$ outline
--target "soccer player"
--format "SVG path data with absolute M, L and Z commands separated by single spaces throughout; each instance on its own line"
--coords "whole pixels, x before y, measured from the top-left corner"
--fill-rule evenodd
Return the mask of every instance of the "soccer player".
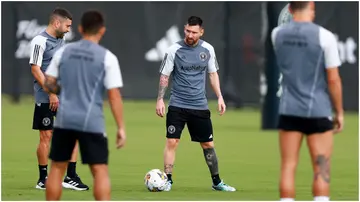
M 39 178 L 36 187 L 38 189 L 46 189 L 47 168 L 50 142 L 52 136 L 53 122 L 59 103 L 59 98 L 54 93 L 45 93 L 44 88 L 45 78 L 44 73 L 47 69 L 49 64 L 52 59 L 54 52 L 64 45 L 65 42 L 63 38 L 65 34 L 70 31 L 72 20 L 72 16 L 66 9 L 60 8 L 56 8 L 52 13 L 46 30 L 34 37 L 31 42 L 31 51 L 29 64 L 31 65 L 31 71 L 34 78 L 34 84 L 35 106 L 33 120 L 33 130 L 39 130 L 40 136 L 40 141 L 37 150 L 37 155 L 39 167 Z M 64 179 L 63 185 L 64 187 L 80 191 L 87 190 L 90 188 L 82 182 L 76 171 L 76 162 L 78 151 L 78 145 L 74 149 L 72 159 L 68 165 L 67 174 Z
M 172 174 L 173 167 L 175 160 L 175 152 L 180 140 L 181 134 L 186 123 L 193 142 L 199 142 L 203 150 L 204 157 L 210 171 L 213 184 L 211 189 L 221 191 L 235 191 L 235 189 L 222 181 L 219 176 L 218 161 L 214 147 L 213 139 L 214 135 L 207 100 L 205 93 L 206 75 L 209 74 L 211 85 L 218 99 L 218 108 L 220 115 L 224 115 L 226 107 L 221 93 L 218 72 L 218 64 L 213 46 L 199 38 L 204 34 L 203 22 L 201 18 L 194 16 L 190 16 L 184 28 L 185 38 L 169 47 L 161 64 L 159 89 L 156 107 L 156 114 L 163 118 L 165 114 L 165 106 L 163 98 L 168 85 L 170 75 L 172 74 L 172 87 L 168 110 L 166 117 L 167 138 L 164 153 L 164 170 L 168 178 L 168 182 L 165 187 L 165 191 L 170 191 L 173 183 Z
M 281 173 L 279 190 L 281 200 L 287 200 L 292 201 L 295 197 L 295 174 L 299 157 L 299 152 L 303 138 L 306 138 L 308 148 L 310 152 L 314 175 L 313 182 L 312 191 L 315 201 L 328 201 L 330 196 L 330 164 L 333 147 L 333 135 L 339 132 L 343 129 L 344 121 L 344 114 L 342 104 L 342 86 L 338 68 L 341 64 L 338 51 L 336 38 L 331 32 L 313 22 L 315 14 L 315 6 L 314 2 L 304 1 L 293 1 L 288 5 L 293 18 L 289 23 L 276 27 L 272 32 L 272 40 L 280 71 L 283 77 L 282 82 L 282 92 L 279 109 L 279 137 L 281 156 Z M 335 110 L 335 115 L 332 119 L 332 106 Z
M 108 169 L 108 142 L 105 127 L 103 110 L 104 94 L 107 91 L 112 112 L 118 127 L 117 134 L 117 147 L 120 148 L 124 145 L 126 137 L 122 112 L 123 110 L 122 99 L 119 88 L 123 86 L 122 77 L 117 57 L 111 52 L 98 44 L 105 32 L 105 28 L 103 15 L 97 11 L 87 11 L 82 16 L 78 31 L 82 34 L 82 39 L 76 42 L 68 44 L 58 50 L 55 54 L 46 72 L 46 78 L 45 85 L 47 90 L 53 93 L 60 93 L 60 102 L 54 126 L 54 132 L 51 145 L 50 157 L 52 161 L 49 176 L 47 181 L 46 200 L 60 200 L 62 190 L 61 187 L 61 180 L 75 145 L 76 141 L 79 141 L 81 155 L 83 164 L 88 164 L 92 173 L 94 181 L 94 196 L 96 200 L 110 200 L 110 183 Z

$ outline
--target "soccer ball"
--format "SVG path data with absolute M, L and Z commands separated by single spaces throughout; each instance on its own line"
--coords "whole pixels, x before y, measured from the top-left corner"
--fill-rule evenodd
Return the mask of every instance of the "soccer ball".
M 164 172 L 159 169 L 153 169 L 146 173 L 144 180 L 145 185 L 149 191 L 154 192 L 159 192 L 164 190 L 165 185 L 167 181 L 167 176 Z

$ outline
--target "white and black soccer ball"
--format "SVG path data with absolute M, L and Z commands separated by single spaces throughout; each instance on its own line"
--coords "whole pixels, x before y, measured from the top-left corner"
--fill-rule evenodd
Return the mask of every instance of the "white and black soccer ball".
M 284 25 L 292 21 L 292 17 L 293 17 L 289 10 L 289 4 L 286 4 L 284 8 L 281 11 L 278 18 L 278 26 Z
M 159 169 L 153 169 L 146 173 L 146 174 L 144 178 L 144 182 L 147 189 L 152 192 L 159 192 L 164 190 L 166 182 L 167 182 L 167 176 L 164 172 Z

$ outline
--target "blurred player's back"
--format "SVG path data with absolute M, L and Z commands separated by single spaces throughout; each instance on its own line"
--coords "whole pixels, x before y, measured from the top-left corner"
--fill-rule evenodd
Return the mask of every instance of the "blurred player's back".
M 280 70 L 283 76 L 282 83 L 282 95 L 280 103 L 280 113 L 286 115 L 291 115 L 303 117 L 328 117 L 332 115 L 331 108 L 331 102 L 327 88 L 327 80 L 326 78 L 324 49 L 328 48 L 329 38 L 332 34 L 327 30 L 311 22 L 290 22 L 289 24 L 281 26 L 274 30 L 273 35 L 274 46 L 278 59 Z M 336 59 L 337 57 L 332 58 Z
M 60 127 L 65 127 L 82 131 L 95 131 L 101 133 L 105 132 L 104 125 L 104 121 L 102 109 L 103 103 L 103 97 L 106 91 L 104 84 L 105 82 L 105 69 L 107 65 L 113 61 L 115 56 L 109 51 L 96 43 L 93 43 L 87 40 L 82 40 L 66 45 L 62 51 L 59 68 L 59 72 L 61 87 L 60 102 L 62 103 L 58 111 L 58 121 L 55 122 L 55 126 Z

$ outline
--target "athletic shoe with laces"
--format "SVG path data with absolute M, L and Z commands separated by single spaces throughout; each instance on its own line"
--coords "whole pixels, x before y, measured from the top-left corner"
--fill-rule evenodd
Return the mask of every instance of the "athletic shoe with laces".
M 67 176 L 65 178 L 62 184 L 63 187 L 65 188 L 72 189 L 78 191 L 84 191 L 89 190 L 89 187 L 83 183 L 78 175 L 74 176 L 76 177 L 71 178 Z

